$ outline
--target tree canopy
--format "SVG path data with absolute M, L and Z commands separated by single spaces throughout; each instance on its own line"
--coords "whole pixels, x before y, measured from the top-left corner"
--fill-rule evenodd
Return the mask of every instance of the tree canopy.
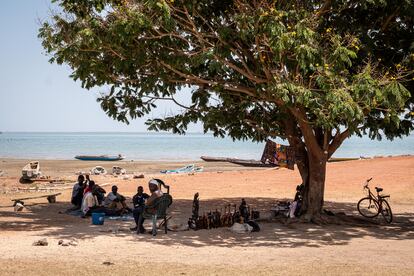
M 109 87 L 109 91 L 98 99 L 104 111 L 115 119 L 124 122 L 150 113 L 160 100 L 169 100 L 182 107 L 182 112 L 161 118 L 153 118 L 147 121 L 150 130 L 166 130 L 184 134 L 190 123 L 201 121 L 205 131 L 221 136 L 259 141 L 278 136 L 287 139 L 297 152 L 299 168 L 305 183 L 312 189 L 312 182 L 324 183 L 324 167 L 311 169 L 316 162 L 324 163 L 350 135 L 368 133 L 371 138 L 381 138 L 382 132 L 389 139 L 409 134 L 413 128 L 414 6 L 413 1 L 369 0 L 310 1 L 264 0 L 88 0 L 81 1 L 55 0 L 62 9 L 40 27 L 39 35 L 45 49 L 51 56 L 50 62 L 67 63 L 72 69 L 72 79 L 81 81 L 84 88 Z M 192 100 L 188 107 L 176 100 L 178 91 L 185 91 Z M 323 201 L 323 188 L 315 184 L 322 198 L 314 197 L 308 201 Z

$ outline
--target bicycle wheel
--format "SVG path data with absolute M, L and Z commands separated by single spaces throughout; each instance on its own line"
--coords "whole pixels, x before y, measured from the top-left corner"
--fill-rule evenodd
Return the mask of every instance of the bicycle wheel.
M 389 203 L 385 200 L 383 198 L 382 203 L 381 214 L 382 214 L 384 218 L 387 223 L 391 223 L 393 218 L 392 212 Z
M 379 205 L 377 201 L 376 200 L 369 197 L 365 197 L 367 198 L 363 198 L 358 202 L 357 207 L 358 210 L 361 215 L 368 218 L 373 218 L 379 215 Z

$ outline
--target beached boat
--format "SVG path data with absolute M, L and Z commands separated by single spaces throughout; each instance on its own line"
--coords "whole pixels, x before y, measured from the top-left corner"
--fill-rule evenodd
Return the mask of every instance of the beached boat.
M 264 164 L 259 160 L 247 159 L 243 159 L 224 157 L 216 157 L 204 156 L 199 157 L 204 161 L 209 162 L 228 162 L 239 165 L 249 167 L 276 167 L 276 165 L 272 164 Z
M 26 180 L 29 180 L 34 179 L 40 176 L 41 175 L 40 168 L 40 162 L 38 161 L 31 161 L 31 162 L 25 165 L 22 170 L 22 178 Z
M 89 172 L 93 175 L 103 175 L 107 174 L 107 172 L 105 168 L 101 166 L 96 166 Z
M 216 157 L 204 156 L 199 157 L 204 161 L 209 162 L 227 162 L 231 159 L 233 158 L 223 157 Z
M 201 172 L 203 171 L 203 167 L 199 167 L 194 165 L 195 164 L 191 164 L 184 167 L 177 169 L 167 170 L 163 170 L 159 172 L 167 174 L 173 174 L 188 173 Z
M 113 166 L 112 169 L 112 174 L 115 175 L 124 175 L 126 174 L 126 170 L 124 168 L 117 166 Z
M 229 159 L 228 162 L 239 165 L 247 167 L 277 167 L 277 165 L 271 164 L 264 164 L 259 160 L 235 159 Z
M 327 161 L 330 162 L 337 162 L 350 161 L 359 160 L 362 158 L 337 158 L 333 157 L 335 158 L 331 158 Z
M 86 161 L 116 161 L 123 160 L 125 157 L 121 155 L 114 156 L 104 155 L 95 156 L 93 155 L 79 155 L 75 156 L 76 159 Z

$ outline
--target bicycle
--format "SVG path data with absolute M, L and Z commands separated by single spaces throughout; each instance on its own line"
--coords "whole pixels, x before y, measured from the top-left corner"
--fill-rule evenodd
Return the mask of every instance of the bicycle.
M 387 223 L 391 223 L 393 218 L 391 208 L 389 204 L 385 198 L 389 198 L 391 195 L 379 195 L 384 190 L 379 187 L 374 187 L 377 193 L 377 197 L 372 193 L 368 185 L 372 178 L 367 179 L 364 189 L 368 190 L 368 196 L 363 198 L 358 202 L 357 207 L 358 210 L 361 215 L 368 218 L 373 218 L 377 216 L 381 213 Z

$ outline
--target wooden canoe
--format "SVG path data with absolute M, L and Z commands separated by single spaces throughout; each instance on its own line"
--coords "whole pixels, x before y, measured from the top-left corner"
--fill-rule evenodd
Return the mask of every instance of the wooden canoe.
M 114 156 L 104 155 L 95 156 L 93 155 L 79 155 L 75 156 L 76 159 L 86 161 L 116 161 L 123 160 L 125 157 L 121 155 Z
M 361 158 L 331 158 L 327 161 L 330 162 L 338 162 L 349 161 L 358 160 Z
M 233 158 L 223 157 L 218 157 L 204 156 L 199 157 L 204 161 L 209 162 L 227 162 L 231 159 Z
M 239 165 L 247 167 L 277 167 L 277 165 L 271 164 L 265 164 L 260 161 L 261 160 L 236 159 L 229 159 L 228 162 Z

